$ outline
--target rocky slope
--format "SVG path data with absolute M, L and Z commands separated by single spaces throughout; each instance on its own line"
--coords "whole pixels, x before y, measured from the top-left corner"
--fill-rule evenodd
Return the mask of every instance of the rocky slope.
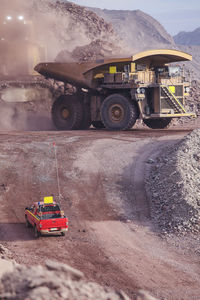
M 152 167 L 148 182 L 148 189 L 151 195 L 151 215 L 156 224 L 160 227 L 162 232 L 167 233 L 173 233 L 182 234 L 192 233 L 196 235 L 196 239 L 199 240 L 200 224 L 200 194 L 199 190 L 200 174 L 199 169 L 200 171 L 200 130 L 198 129 L 187 136 L 176 145 L 165 150 L 162 155 L 155 160 L 149 160 L 148 162 L 153 164 Z
M 187 70 L 188 69 L 190 72 L 190 76 L 192 80 L 200 80 L 200 46 L 192 46 L 182 45 L 178 45 L 178 49 L 180 49 L 180 50 L 188 53 L 192 55 L 192 61 L 185 64 Z
M 93 8 L 88 8 L 99 15 L 101 17 L 103 17 L 107 22 L 111 22 L 116 32 L 119 36 L 124 42 L 124 51 L 132 50 L 134 52 L 140 51 L 151 48 L 165 48 L 172 47 L 174 43 L 173 38 L 169 35 L 161 24 L 149 15 L 139 10 L 131 11 L 109 10 L 104 10 Z
M 5 15 L 9 10 L 11 14 L 23 14 L 26 21 L 31 22 L 31 30 L 33 31 L 27 33 L 27 39 L 36 44 L 39 44 L 45 48 L 47 55 L 46 60 L 54 60 L 60 51 L 64 50 L 73 51 L 78 45 L 78 47 L 87 45 L 96 40 L 107 41 L 114 44 L 119 44 L 117 37 L 111 24 L 107 22 L 92 11 L 88 11 L 86 8 L 67 1 L 41 0 L 42 1 L 32 0 L 28 1 L 24 0 L 16 0 L 11 7 L 9 1 L 2 0 L 1 12 Z
M 191 32 L 187 32 L 183 31 L 174 36 L 174 40 L 176 44 L 192 46 L 193 45 L 200 45 L 200 27 Z

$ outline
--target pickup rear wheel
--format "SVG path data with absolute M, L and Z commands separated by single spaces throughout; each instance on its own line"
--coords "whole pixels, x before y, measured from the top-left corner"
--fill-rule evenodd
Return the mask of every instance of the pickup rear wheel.
M 103 123 L 107 129 L 112 130 L 127 130 L 133 127 L 138 117 L 138 110 L 137 106 L 133 103 L 132 103 L 130 99 L 122 95 L 118 94 L 113 94 L 109 96 L 103 101 L 101 108 L 101 118 Z
M 26 226 L 27 228 L 31 227 L 31 225 L 28 220 L 26 216 L 25 218 L 26 222 L 25 220 Z
M 40 237 L 40 232 L 38 231 L 36 226 L 34 226 L 34 235 L 36 239 Z
M 80 129 L 81 123 L 83 119 L 83 108 L 82 104 L 77 98 L 75 95 L 62 95 L 53 103 L 52 110 L 52 118 L 55 125 L 58 130 L 73 130 Z

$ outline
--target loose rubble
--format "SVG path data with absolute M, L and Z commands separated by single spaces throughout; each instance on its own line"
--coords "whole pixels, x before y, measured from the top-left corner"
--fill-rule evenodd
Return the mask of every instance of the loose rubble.
M 123 300 L 127 300 L 131 299 L 122 291 L 115 291 L 110 288 L 101 286 L 93 282 L 85 282 L 83 273 L 65 264 L 47 260 L 45 266 L 33 266 L 29 267 L 22 265 L 15 266 L 11 272 L 4 274 L 0 282 L 0 299 L 30 300 L 63 299 L 77 300 L 78 299 L 82 300 L 87 299 Z M 138 291 L 134 298 L 136 300 L 157 300 L 144 291 Z M 1 266 L 1 259 L 0 264 Z
M 196 80 L 193 80 L 191 83 L 190 91 L 189 96 L 187 99 L 187 104 L 191 110 L 192 110 L 198 115 L 196 116 L 200 116 L 200 81 Z
M 121 48 L 112 42 L 104 41 L 103 41 L 99 39 L 96 40 L 91 42 L 89 45 L 77 47 L 71 52 L 70 52 L 66 50 L 61 51 L 56 58 L 56 61 L 60 62 L 77 61 L 75 62 L 93 61 L 105 58 L 106 57 L 110 57 L 114 56 L 121 51 Z
M 147 163 L 151 163 L 152 167 L 147 182 L 147 190 L 150 194 L 151 200 L 151 217 L 159 227 L 164 234 L 173 233 L 177 233 L 181 235 L 185 235 L 188 233 L 193 233 L 199 240 L 200 224 L 200 192 L 199 188 L 200 184 L 200 129 L 196 129 L 173 147 L 166 148 L 163 154 L 154 160 L 150 159 Z

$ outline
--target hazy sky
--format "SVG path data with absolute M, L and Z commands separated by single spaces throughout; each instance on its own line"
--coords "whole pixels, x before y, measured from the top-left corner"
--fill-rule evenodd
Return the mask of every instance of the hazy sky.
M 70 1 L 80 5 L 103 8 L 110 9 L 115 9 L 132 10 L 139 9 L 149 14 L 153 17 L 157 19 L 165 28 L 169 33 L 173 35 L 181 31 L 192 31 L 200 26 L 200 0 L 136 0 L 74 0 L 70 0 Z

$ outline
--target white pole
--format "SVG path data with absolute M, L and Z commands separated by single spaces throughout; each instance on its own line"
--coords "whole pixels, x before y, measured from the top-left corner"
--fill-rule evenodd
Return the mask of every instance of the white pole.
M 55 160 L 56 167 L 57 181 L 57 185 L 58 189 L 59 201 L 60 203 L 61 197 L 60 187 L 59 176 L 58 167 L 57 154 L 56 145 L 54 141 L 53 146 L 54 146 Z

